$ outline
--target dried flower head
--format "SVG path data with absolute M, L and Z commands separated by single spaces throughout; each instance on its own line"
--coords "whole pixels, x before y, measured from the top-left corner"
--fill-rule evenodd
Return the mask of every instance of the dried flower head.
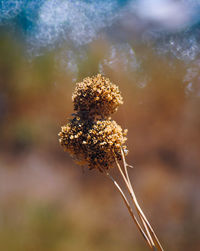
M 125 156 L 128 152 L 125 143 L 127 139 L 126 136 L 128 130 L 122 130 L 121 126 L 109 117 L 109 115 L 116 111 L 119 105 L 123 103 L 122 98 L 117 86 L 111 83 L 110 80 L 98 74 L 97 76 L 85 78 L 82 82 L 77 84 L 72 97 L 74 104 L 74 109 L 76 112 L 73 119 L 70 120 L 66 125 L 61 128 L 61 132 L 59 134 L 59 139 L 61 146 L 73 156 L 77 160 L 79 165 L 87 164 L 90 169 L 96 168 L 110 178 L 119 192 L 134 222 L 152 250 L 164 251 L 158 240 L 151 226 L 147 220 L 138 203 L 129 177 L 127 167 L 130 166 L 126 163 Z M 136 209 L 137 216 L 141 220 L 142 224 L 141 226 L 131 207 L 128 199 L 119 185 L 109 173 L 108 169 L 113 166 L 114 162 L 115 163 L 125 183 L 134 205 Z M 123 170 L 117 160 L 123 159 Z
M 121 148 L 126 150 L 126 146 L 125 146 L 127 130 L 123 131 L 121 127 L 115 121 L 110 119 L 104 120 L 83 120 L 77 116 L 70 121 L 67 125 L 62 127 L 62 130 L 59 134 L 60 138 L 60 142 L 66 152 L 67 150 L 70 154 L 78 160 L 80 164 L 87 164 L 90 169 L 97 168 L 100 170 L 107 169 L 112 166 L 116 158 L 120 160 L 121 158 Z
M 74 105 L 74 110 L 80 113 L 85 112 L 90 115 L 99 115 L 103 118 L 108 116 L 117 111 L 119 105 L 123 103 L 122 97 L 119 90 L 117 86 L 111 82 L 109 79 L 104 77 L 100 74 L 92 77 L 87 77 L 81 82 L 76 84 L 75 90 L 72 96 L 72 98 Z

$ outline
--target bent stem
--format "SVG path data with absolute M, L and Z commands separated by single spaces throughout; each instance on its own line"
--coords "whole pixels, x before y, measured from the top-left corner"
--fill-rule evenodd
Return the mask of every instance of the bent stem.
M 123 171 L 119 163 L 115 157 L 116 164 L 121 175 L 124 181 L 129 193 L 131 197 L 136 210 L 139 217 L 143 225 L 144 229 L 143 231 L 145 232 L 147 237 L 148 237 L 148 242 L 149 242 L 152 249 L 155 250 L 164 251 L 154 231 L 143 212 L 138 202 L 129 177 L 128 173 L 127 166 L 129 166 L 126 162 L 124 153 L 122 149 L 121 148 L 121 153 L 123 162 L 124 172 Z

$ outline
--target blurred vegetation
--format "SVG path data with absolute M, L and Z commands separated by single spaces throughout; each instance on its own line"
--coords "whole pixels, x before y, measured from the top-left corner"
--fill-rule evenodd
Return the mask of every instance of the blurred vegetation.
M 76 166 L 68 155 L 63 153 L 58 143 L 57 135 L 60 129 L 72 112 L 71 94 L 74 87 L 73 75 L 61 67 L 55 59 L 58 54 L 62 53 L 62 49 L 49 52 L 29 60 L 25 54 L 23 45 L 18 37 L 11 37 L 4 33 L 0 40 L 0 135 L 1 139 L 0 156 L 0 250 L 12 251 L 79 250 L 108 251 L 135 250 L 140 251 L 148 249 L 132 223 L 120 198 L 109 181 L 95 171 L 89 172 Z M 146 58 L 139 71 L 123 71 L 123 61 L 116 63 L 113 68 L 105 65 L 104 72 L 115 83 L 119 85 L 124 99 L 124 104 L 114 116 L 121 125 L 129 130 L 128 137 L 129 154 L 128 161 L 137 167 L 131 171 L 134 185 L 143 208 L 159 236 L 166 250 L 178 251 L 191 250 L 195 251 L 199 250 L 200 244 L 199 238 L 200 230 L 198 225 L 200 205 L 199 195 L 200 135 L 200 99 L 192 92 L 188 94 L 183 79 L 186 67 L 183 63 L 168 56 L 159 56 L 151 49 L 151 45 L 145 47 L 137 44 L 133 44 L 137 56 L 142 58 L 144 54 Z M 87 60 L 80 60 L 77 80 L 98 72 L 98 67 L 103 57 L 107 55 L 109 45 L 107 41 L 95 41 L 87 49 Z M 141 85 L 143 80 L 143 76 L 148 76 L 145 85 Z

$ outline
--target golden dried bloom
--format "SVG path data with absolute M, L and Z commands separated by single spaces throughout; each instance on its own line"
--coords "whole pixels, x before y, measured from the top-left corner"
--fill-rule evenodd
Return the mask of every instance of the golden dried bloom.
M 126 145 L 125 146 L 127 130 L 122 130 L 121 126 L 109 117 L 109 115 L 115 112 L 119 105 L 123 103 L 121 95 L 117 86 L 111 83 L 110 80 L 98 74 L 97 76 L 89 77 L 84 79 L 83 82 L 77 84 L 74 92 L 72 98 L 74 105 L 74 109 L 76 113 L 73 118 L 67 124 L 61 128 L 61 132 L 59 134 L 59 141 L 64 150 L 65 151 L 69 152 L 80 165 L 87 165 L 91 169 L 96 169 L 107 174 L 107 175 L 112 181 L 120 193 L 132 217 L 143 236 L 151 248 L 156 249 L 163 250 L 155 234 L 145 217 L 144 229 L 135 219 L 135 216 L 123 191 L 115 180 L 110 176 L 109 172 L 104 170 L 111 168 L 116 163 L 121 175 L 127 186 L 128 191 L 131 195 L 132 200 L 139 218 L 143 221 L 144 215 L 138 203 L 133 189 L 129 179 L 125 157 L 128 152 Z M 117 161 L 123 159 L 124 170 L 122 169 Z
M 74 110 L 81 113 L 85 111 L 89 115 L 99 115 L 103 118 L 108 116 L 117 111 L 119 105 L 123 103 L 122 97 L 119 90 L 117 86 L 111 82 L 109 79 L 104 77 L 100 74 L 92 77 L 87 77 L 81 82 L 76 84 L 75 90 L 72 96 L 72 98 L 74 105 Z
M 62 126 L 61 131 L 58 135 L 59 137 L 59 141 L 64 150 L 65 151 L 69 152 L 72 156 L 79 160 L 84 160 L 85 158 L 85 150 L 86 152 L 84 141 L 85 143 L 86 137 L 85 133 L 86 134 L 91 127 L 92 125 L 92 121 L 90 120 L 82 120 L 79 116 L 75 116 L 74 119 L 70 120 L 65 126 Z
M 121 148 L 127 152 L 125 144 L 127 137 L 126 139 L 127 130 L 123 131 L 121 127 L 115 121 L 110 119 L 104 120 L 82 120 L 77 116 L 66 125 L 62 127 L 62 130 L 59 134 L 60 138 L 60 142 L 65 151 L 67 151 L 79 161 L 79 164 L 87 164 L 90 169 L 97 168 L 100 170 L 107 169 L 112 166 L 116 158 L 120 160 L 121 158 Z

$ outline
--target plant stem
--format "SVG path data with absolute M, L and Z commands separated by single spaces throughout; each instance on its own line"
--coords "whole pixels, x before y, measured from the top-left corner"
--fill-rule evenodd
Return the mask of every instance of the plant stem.
M 124 168 L 127 175 L 127 180 L 129 184 L 132 199 L 135 206 L 141 219 L 145 222 L 145 225 L 148 229 L 148 233 L 149 231 L 153 240 L 156 244 L 156 248 L 157 247 L 159 251 L 164 251 L 164 250 L 161 245 L 152 227 L 147 219 L 140 206 L 138 202 L 134 191 L 131 183 L 129 177 L 127 169 L 127 164 L 126 162 L 124 153 L 122 148 L 121 147 L 121 151 L 123 162 Z
M 126 162 L 124 153 L 122 149 L 121 148 L 121 153 L 123 162 L 124 172 L 123 171 L 119 163 L 115 157 L 116 164 L 121 175 L 124 181 L 128 191 L 132 199 L 133 203 L 135 207 L 139 217 L 144 227 L 143 233 L 144 231 L 148 237 L 148 241 L 151 245 L 151 248 L 153 248 L 153 250 L 157 250 L 156 247 L 157 247 L 159 251 L 164 251 L 154 231 L 143 212 L 138 202 L 132 186 L 128 173 L 127 166 L 129 166 Z
M 134 214 L 128 201 L 120 186 L 119 185 L 109 173 L 107 172 L 106 174 L 112 181 L 119 192 L 129 212 L 136 225 L 144 238 L 147 243 L 150 247 L 151 249 L 152 247 L 151 243 L 143 230 Z

